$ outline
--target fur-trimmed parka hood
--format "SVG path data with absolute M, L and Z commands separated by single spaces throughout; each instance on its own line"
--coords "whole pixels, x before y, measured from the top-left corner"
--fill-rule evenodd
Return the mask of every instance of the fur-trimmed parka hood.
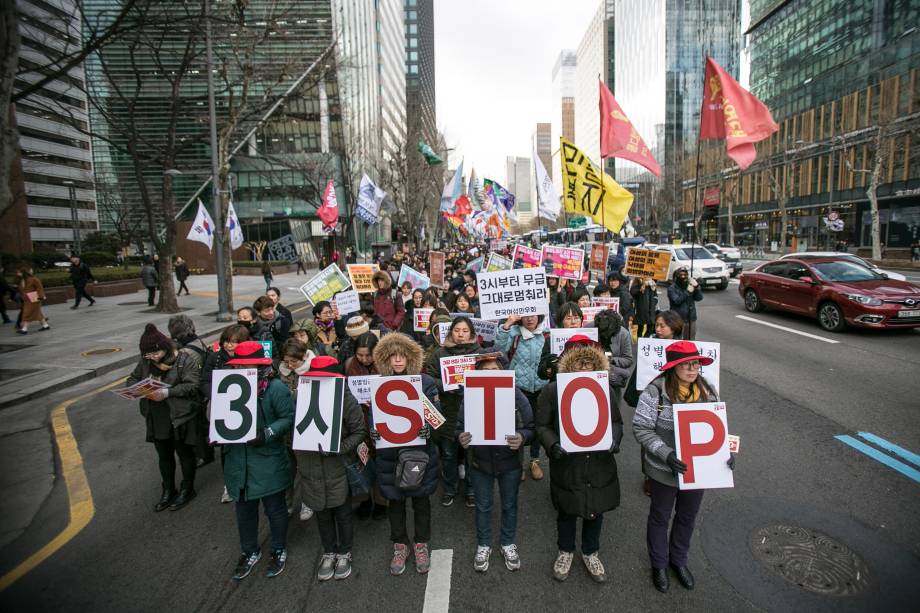
M 593 345 L 588 346 L 584 345 L 578 345 L 565 350 L 561 356 L 558 363 L 558 373 L 574 372 L 576 364 L 583 360 L 590 360 L 592 364 L 592 371 L 609 371 L 609 362 L 604 352 L 600 347 Z
M 375 288 L 379 291 L 379 288 L 377 284 L 378 280 L 384 280 L 384 290 L 389 291 L 392 287 L 392 278 L 388 272 L 378 271 L 373 274 L 372 278 L 372 282 Z
M 390 376 L 394 374 L 388 362 L 393 355 L 402 355 L 406 357 L 407 364 L 406 375 L 416 375 L 421 373 L 423 361 L 423 351 L 420 345 L 404 334 L 396 332 L 392 332 L 383 336 L 377 344 L 373 352 L 374 363 L 379 373 L 384 376 Z

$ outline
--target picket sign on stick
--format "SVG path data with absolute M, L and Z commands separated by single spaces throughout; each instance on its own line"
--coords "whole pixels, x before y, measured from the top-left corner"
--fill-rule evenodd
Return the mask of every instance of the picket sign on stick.
M 432 308 L 428 308 L 416 307 L 413 311 L 413 330 L 417 332 L 424 332 L 428 330 L 431 315 L 434 309 Z
M 338 312 L 342 315 L 358 312 L 360 309 L 360 301 L 358 292 L 352 290 L 340 291 L 335 295 L 334 300 Z
M 619 297 L 593 297 L 592 300 L 592 306 L 602 306 L 608 309 L 619 311 Z
M 354 290 L 360 293 L 372 293 L 378 291 L 374 285 L 372 280 L 373 274 L 379 271 L 379 266 L 376 264 L 348 264 L 347 269 L 350 280 Z
M 331 264 L 298 288 L 312 305 L 325 300 L 331 300 L 335 294 L 350 287 L 351 283 L 340 270 L 336 264 Z
M 312 451 L 338 453 L 340 451 L 343 415 L 343 404 L 346 382 L 344 377 L 305 377 L 299 378 L 296 405 L 292 449 L 300 451 Z
M 226 369 L 213 371 L 210 408 L 211 420 L 209 431 L 209 438 L 211 443 L 230 444 L 245 443 L 256 438 L 257 418 L 257 369 Z
M 550 331 L 550 339 L 551 343 L 550 350 L 553 355 L 560 355 L 563 351 L 565 344 L 572 336 L 579 335 L 584 335 L 594 341 L 598 341 L 598 328 L 552 328 Z
M 518 244 L 516 244 L 512 256 L 513 268 L 517 269 L 526 268 L 537 268 L 542 267 L 543 257 L 542 249 L 535 249 Z
M 673 405 L 675 444 L 675 452 L 678 458 L 688 466 L 687 471 L 682 475 L 678 475 L 678 489 L 683 490 L 721 488 L 734 488 L 733 471 L 726 465 L 730 456 L 726 410 L 724 402 L 710 402 L 708 403 L 678 404 Z
M 371 381 L 371 404 L 374 427 L 381 436 L 375 445 L 380 449 L 397 447 L 425 445 L 425 441 L 417 436 L 419 431 L 423 426 L 424 417 L 422 382 L 421 375 L 377 377 Z
M 636 390 L 641 393 L 650 382 L 661 374 L 660 368 L 667 362 L 666 353 L 666 347 L 680 339 L 667 339 L 639 338 L 637 350 Z M 720 343 L 715 342 L 693 341 L 702 354 L 713 359 L 713 364 L 702 366 L 699 373 L 713 388 L 715 392 L 719 393 L 720 383 Z
M 515 374 L 513 370 L 472 370 L 465 373 L 464 390 L 464 430 L 472 435 L 471 445 L 508 445 L 505 436 L 515 435 Z
M 609 450 L 613 444 L 612 421 L 610 410 L 609 383 L 609 376 L 607 371 L 561 373 L 557 375 L 558 391 L 559 435 L 562 449 L 570 453 Z

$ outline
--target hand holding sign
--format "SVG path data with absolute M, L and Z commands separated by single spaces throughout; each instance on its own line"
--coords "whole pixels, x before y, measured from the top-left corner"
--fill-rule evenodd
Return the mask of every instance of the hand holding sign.
M 335 453 L 339 452 L 341 440 L 345 379 L 341 377 L 301 377 L 298 382 L 297 402 L 295 414 L 295 423 L 292 448 L 296 450 Z
M 678 487 L 682 490 L 722 488 L 734 487 L 732 469 L 729 465 L 730 457 L 725 404 L 720 402 L 677 404 L 673 405 L 676 459 L 686 466 L 685 471 L 678 474 Z
M 213 443 L 230 444 L 244 443 L 256 439 L 257 421 L 257 371 L 253 369 L 231 369 L 227 370 L 215 370 L 212 375 L 211 420 L 208 439 Z
M 559 373 L 557 379 L 560 445 L 562 450 L 568 453 L 610 450 L 613 444 L 613 437 L 609 390 L 609 375 L 606 371 L 587 372 Z

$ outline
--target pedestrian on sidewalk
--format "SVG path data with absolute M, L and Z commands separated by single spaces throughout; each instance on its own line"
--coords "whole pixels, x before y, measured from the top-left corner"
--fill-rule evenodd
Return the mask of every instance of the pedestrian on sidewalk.
M 154 306 L 155 296 L 159 278 L 158 273 L 154 265 L 154 260 L 149 256 L 145 256 L 140 274 L 142 282 L 148 293 L 147 302 L 149 306 Z
M 207 345 L 197 336 L 194 322 L 189 316 L 179 314 L 170 318 L 168 322 L 168 329 L 171 339 L 176 343 L 180 353 L 184 353 L 192 360 L 196 362 L 199 370 L 203 368 L 208 352 Z M 203 438 L 195 449 L 198 467 L 214 462 L 214 448 Z M 198 414 L 203 432 L 207 429 L 209 425 L 205 413 L 202 409 Z M 204 409 L 204 397 L 199 394 L 196 399 Z
M 350 576 L 352 569 L 353 524 L 348 467 L 356 464 L 360 466 L 357 450 L 368 432 L 368 427 L 358 403 L 346 385 L 344 387 L 341 440 L 338 453 L 305 451 L 296 451 L 295 499 L 315 512 L 322 546 L 322 555 L 317 574 L 318 581 L 326 581 L 330 579 L 343 580 Z M 344 378 L 339 372 L 340 367 L 335 357 L 321 356 L 310 360 L 308 371 L 301 376 Z
M 475 522 L 477 537 L 477 547 L 474 557 L 474 571 L 483 572 L 488 571 L 492 542 L 492 512 L 495 483 L 498 483 L 501 507 L 500 550 L 507 569 L 511 571 L 519 570 L 521 563 L 516 544 L 516 535 L 518 511 L 518 493 L 522 477 L 523 446 L 534 437 L 534 418 L 529 400 L 519 388 L 515 388 L 515 434 L 505 437 L 507 446 L 483 445 L 471 446 L 472 434 L 465 428 L 464 407 L 460 408 L 456 429 L 459 443 L 467 452 L 476 505 Z M 490 354 L 483 354 L 477 357 L 475 370 L 505 370 L 508 366 L 501 352 Z
M 680 490 L 677 486 L 677 474 L 687 471 L 687 465 L 676 456 L 674 426 L 673 403 L 717 402 L 719 398 L 713 387 L 700 374 L 700 366 L 712 364 L 712 358 L 701 356 L 695 343 L 687 341 L 679 341 L 669 345 L 665 351 L 667 361 L 661 368 L 661 374 L 647 386 L 640 397 L 633 419 L 633 433 L 643 450 L 642 472 L 650 478 L 651 499 L 647 525 L 647 542 L 653 586 L 660 592 L 667 592 L 669 588 L 668 566 L 673 569 L 680 583 L 691 591 L 696 583 L 687 565 L 691 540 L 696 518 L 705 490 Z M 728 461 L 729 468 L 734 469 L 734 453 Z
M 180 284 L 178 289 L 177 296 L 181 296 L 183 288 L 188 296 L 190 293 L 185 281 L 190 277 L 190 272 L 187 264 L 182 257 L 177 257 L 175 264 L 175 275 Z
M 266 358 L 261 344 L 255 341 L 245 341 L 236 346 L 234 358 L 227 362 L 227 367 L 244 369 L 258 367 L 256 438 L 248 443 L 224 445 L 224 479 L 229 495 L 235 502 L 241 552 L 232 578 L 238 581 L 247 577 L 261 558 L 261 549 L 259 543 L 259 506 L 260 502 L 268 520 L 271 534 L 271 560 L 265 576 L 274 578 L 285 569 L 288 521 L 285 492 L 291 481 L 291 467 L 285 442 L 287 433 L 293 428 L 294 404 L 289 390 L 281 380 L 275 377 L 271 358 Z
M 261 266 L 261 270 L 263 278 L 265 282 L 266 287 L 266 291 L 272 286 L 273 278 L 272 266 L 268 260 L 264 260 Z
M 553 505 L 557 512 L 557 536 L 558 554 L 553 567 L 554 578 L 561 582 L 568 578 L 576 549 L 577 518 L 582 518 L 581 545 L 582 559 L 591 578 L 598 583 L 606 581 L 607 576 L 599 555 L 604 513 L 619 506 L 620 490 L 614 454 L 618 453 L 623 433 L 623 423 L 617 403 L 614 389 L 610 389 L 610 419 L 614 442 L 609 450 L 571 454 L 562 449 L 560 442 L 557 381 L 552 381 L 545 386 L 539 398 L 536 420 L 537 434 L 550 459 L 550 491 Z M 575 335 L 567 342 L 558 362 L 558 373 L 604 371 L 609 369 L 608 359 L 599 345 L 583 335 Z
M 10 285 L 6 278 L 4 268 L 0 265 L 0 315 L 2 315 L 2 323 L 12 323 L 12 321 L 7 314 L 5 300 L 8 295 L 11 301 L 15 301 L 17 295 L 16 290 L 13 286 Z
M 680 316 L 684 323 L 682 339 L 687 340 L 695 340 L 697 324 L 697 309 L 695 303 L 703 299 L 702 291 L 697 280 L 689 276 L 689 270 L 685 267 L 680 267 L 673 273 L 672 282 L 668 289 L 669 308 Z
M 389 568 L 392 575 L 401 575 L 405 571 L 410 542 L 407 527 L 407 502 L 411 499 L 414 518 L 414 556 L 417 573 L 427 573 L 430 567 L 431 511 L 430 497 L 438 487 L 439 461 L 437 448 L 431 440 L 431 428 L 426 422 L 417 435 L 425 441 L 424 447 L 378 448 L 376 452 L 376 467 L 377 479 L 382 495 L 390 502 L 387 508 L 390 527 L 390 538 L 393 543 L 393 554 Z M 378 342 L 373 352 L 374 362 L 381 376 L 421 375 L 423 393 L 436 409 L 440 410 L 436 382 L 422 371 L 422 348 L 406 335 L 395 333 L 385 336 Z M 411 451 L 424 451 L 413 461 L 420 462 L 427 455 L 423 477 L 413 489 L 403 490 L 396 474 L 400 459 Z M 370 436 L 373 441 L 379 441 L 379 435 L 371 422 Z
M 204 422 L 200 415 L 202 408 L 199 398 L 200 363 L 186 353 L 180 353 L 175 343 L 159 331 L 154 324 L 147 324 L 139 343 L 141 358 L 127 381 L 128 386 L 149 378 L 160 381 L 168 387 L 156 390 L 140 400 L 140 411 L 146 422 L 146 441 L 154 444 L 158 456 L 162 485 L 161 498 L 154 508 L 156 513 L 168 508 L 173 511 L 183 508 L 196 496 L 194 485 L 196 469 L 195 447 L 203 443 L 205 436 Z M 178 492 L 175 485 L 176 456 L 181 467 L 182 481 Z
M 296 273 L 297 273 L 298 277 L 302 271 L 306 276 L 307 272 L 304 263 L 304 258 L 302 254 L 298 254 L 296 259 L 297 269 Z
M 27 334 L 30 322 L 41 322 L 41 327 L 39 331 L 45 331 L 51 328 L 42 311 L 41 304 L 46 298 L 42 283 L 39 278 L 34 275 L 31 267 L 22 267 L 17 273 L 17 287 L 22 300 L 20 316 L 21 326 L 16 332 L 20 334 Z
M 73 254 L 70 259 L 71 263 L 70 270 L 70 275 L 73 286 L 75 290 L 75 302 L 71 309 L 76 309 L 80 306 L 81 299 L 85 297 L 89 302 L 92 307 L 95 303 L 95 299 L 86 292 L 86 286 L 88 282 L 97 283 L 88 265 L 82 259 L 79 255 Z

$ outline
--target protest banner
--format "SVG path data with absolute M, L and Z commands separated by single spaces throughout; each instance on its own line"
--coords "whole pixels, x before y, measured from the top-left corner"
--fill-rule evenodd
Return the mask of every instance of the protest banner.
M 513 269 L 532 268 L 537 268 L 542 267 L 543 257 L 543 251 L 540 249 L 535 249 L 522 245 L 516 245 L 512 255 Z
M 422 395 L 422 399 L 425 421 L 430 425 L 432 429 L 438 429 L 446 422 L 446 418 L 442 415 L 426 396 Z
M 260 343 L 263 349 L 263 355 L 268 358 L 272 358 L 273 354 L 273 340 L 260 340 L 256 342 Z
M 213 443 L 228 444 L 245 443 L 256 438 L 257 416 L 257 369 L 227 369 L 213 371 L 211 391 L 209 440 Z
M 360 311 L 360 301 L 358 292 L 351 290 L 346 290 L 336 294 L 333 301 L 338 312 L 342 316 Z
M 550 245 L 543 245 L 543 265 L 547 275 L 575 280 L 579 280 L 582 276 L 582 272 L 584 256 L 584 250 L 580 249 Z
M 444 391 L 451 391 L 460 389 L 464 382 L 464 373 L 475 368 L 476 355 L 461 355 L 457 356 L 440 357 L 440 364 L 441 376 Z
M 665 351 L 667 346 L 681 339 L 671 339 L 641 338 L 638 341 L 637 352 L 636 389 L 641 393 L 651 381 L 661 374 L 660 369 L 667 361 Z M 699 376 L 703 377 L 718 394 L 720 387 L 720 343 L 712 342 L 693 341 L 702 355 L 712 358 L 714 363 L 707 365 L 701 365 Z
M 708 402 L 707 403 L 673 404 L 675 443 L 675 452 L 678 458 L 688 466 L 686 472 L 678 476 L 678 489 L 683 490 L 722 488 L 734 488 L 733 472 L 727 465 L 730 455 L 725 402 Z
M 489 259 L 485 271 L 488 272 L 492 272 L 512 269 L 513 264 L 512 260 L 497 253 L 489 253 Z
M 438 335 L 438 341 L 439 345 L 443 345 L 447 336 L 450 327 L 450 323 L 444 322 L 435 325 L 436 330 L 435 331 Z
M 376 264 L 348 264 L 347 269 L 353 289 L 359 293 L 372 293 L 378 291 L 374 285 L 372 280 L 373 274 L 379 271 L 379 266 Z
M 350 286 L 350 282 L 341 271 L 336 264 L 331 264 L 305 283 L 299 288 L 309 302 L 313 305 L 325 300 L 331 300 L 336 293 L 346 289 Z
M 416 307 L 413 311 L 413 330 L 417 332 L 424 332 L 428 330 L 431 314 L 434 309 L 432 308 L 428 308 Z
M 497 335 L 498 322 L 494 321 L 490 321 L 474 318 L 470 320 L 474 326 L 474 334 L 479 337 L 485 342 L 494 342 Z
M 371 397 L 371 380 L 380 375 L 368 375 L 366 376 L 351 376 L 347 378 L 347 382 L 349 389 L 359 404 L 365 404 L 370 403 Z
M 376 444 L 377 449 L 419 445 L 424 445 L 425 441 L 417 436 L 423 425 L 424 413 L 422 398 L 421 374 L 420 375 L 398 376 L 378 377 L 371 380 L 371 406 L 374 426 L 380 436 Z
M 605 306 L 591 306 L 581 308 L 582 313 L 584 317 L 583 323 L 586 324 L 593 322 L 597 314 L 609 308 Z
M 146 397 L 153 392 L 160 389 L 168 389 L 170 385 L 159 380 L 148 377 L 130 386 L 111 390 L 114 393 L 127 400 L 135 400 Z
M 586 372 L 558 373 L 557 379 L 560 446 L 567 452 L 608 451 L 613 443 L 612 422 L 610 408 L 609 374 L 605 371 Z
M 408 282 L 413 289 L 419 289 L 426 290 L 431 284 L 429 277 L 425 275 L 405 264 L 404 263 L 401 267 L 398 279 L 396 284 L 397 288 L 402 288 L 403 284 Z
M 508 240 L 492 240 L 490 244 L 490 251 L 500 251 L 505 250 L 508 246 Z
M 551 353 L 555 355 L 561 355 L 565 344 L 572 336 L 579 335 L 588 336 L 591 340 L 598 341 L 598 328 L 552 328 L 550 331 L 550 339 L 551 343 L 550 348 Z
M 652 278 L 658 281 L 668 281 L 668 271 L 671 257 L 671 253 L 667 251 L 660 251 L 633 247 L 628 250 L 625 266 L 623 271 L 625 275 L 643 278 Z
M 605 276 L 609 254 L 609 246 L 604 244 L 596 243 L 591 244 L 591 250 L 589 260 L 589 270 L 598 273 Z
M 619 312 L 619 297 L 593 297 L 592 300 L 592 306 L 602 306 L 607 309 L 611 309 Z
M 546 282 L 546 273 L 538 269 L 517 269 L 478 274 L 476 279 L 479 293 L 481 319 L 490 320 L 505 319 L 509 314 L 530 315 L 549 315 L 548 293 Z
M 303 376 L 298 379 L 297 400 L 295 410 L 294 427 L 292 449 L 300 451 L 311 451 L 340 453 L 345 388 L 346 382 L 344 377 L 313 377 Z
M 431 284 L 437 287 L 442 287 L 445 283 L 445 263 L 446 257 L 445 253 L 437 251 L 431 251 L 429 254 L 429 262 L 430 280 Z
M 481 270 L 483 263 L 483 256 L 480 256 L 473 260 L 468 263 L 466 269 L 472 272 L 477 273 Z
M 473 370 L 466 373 L 464 385 L 464 430 L 472 435 L 471 445 L 508 445 L 505 436 L 515 434 L 515 372 L 511 370 Z

